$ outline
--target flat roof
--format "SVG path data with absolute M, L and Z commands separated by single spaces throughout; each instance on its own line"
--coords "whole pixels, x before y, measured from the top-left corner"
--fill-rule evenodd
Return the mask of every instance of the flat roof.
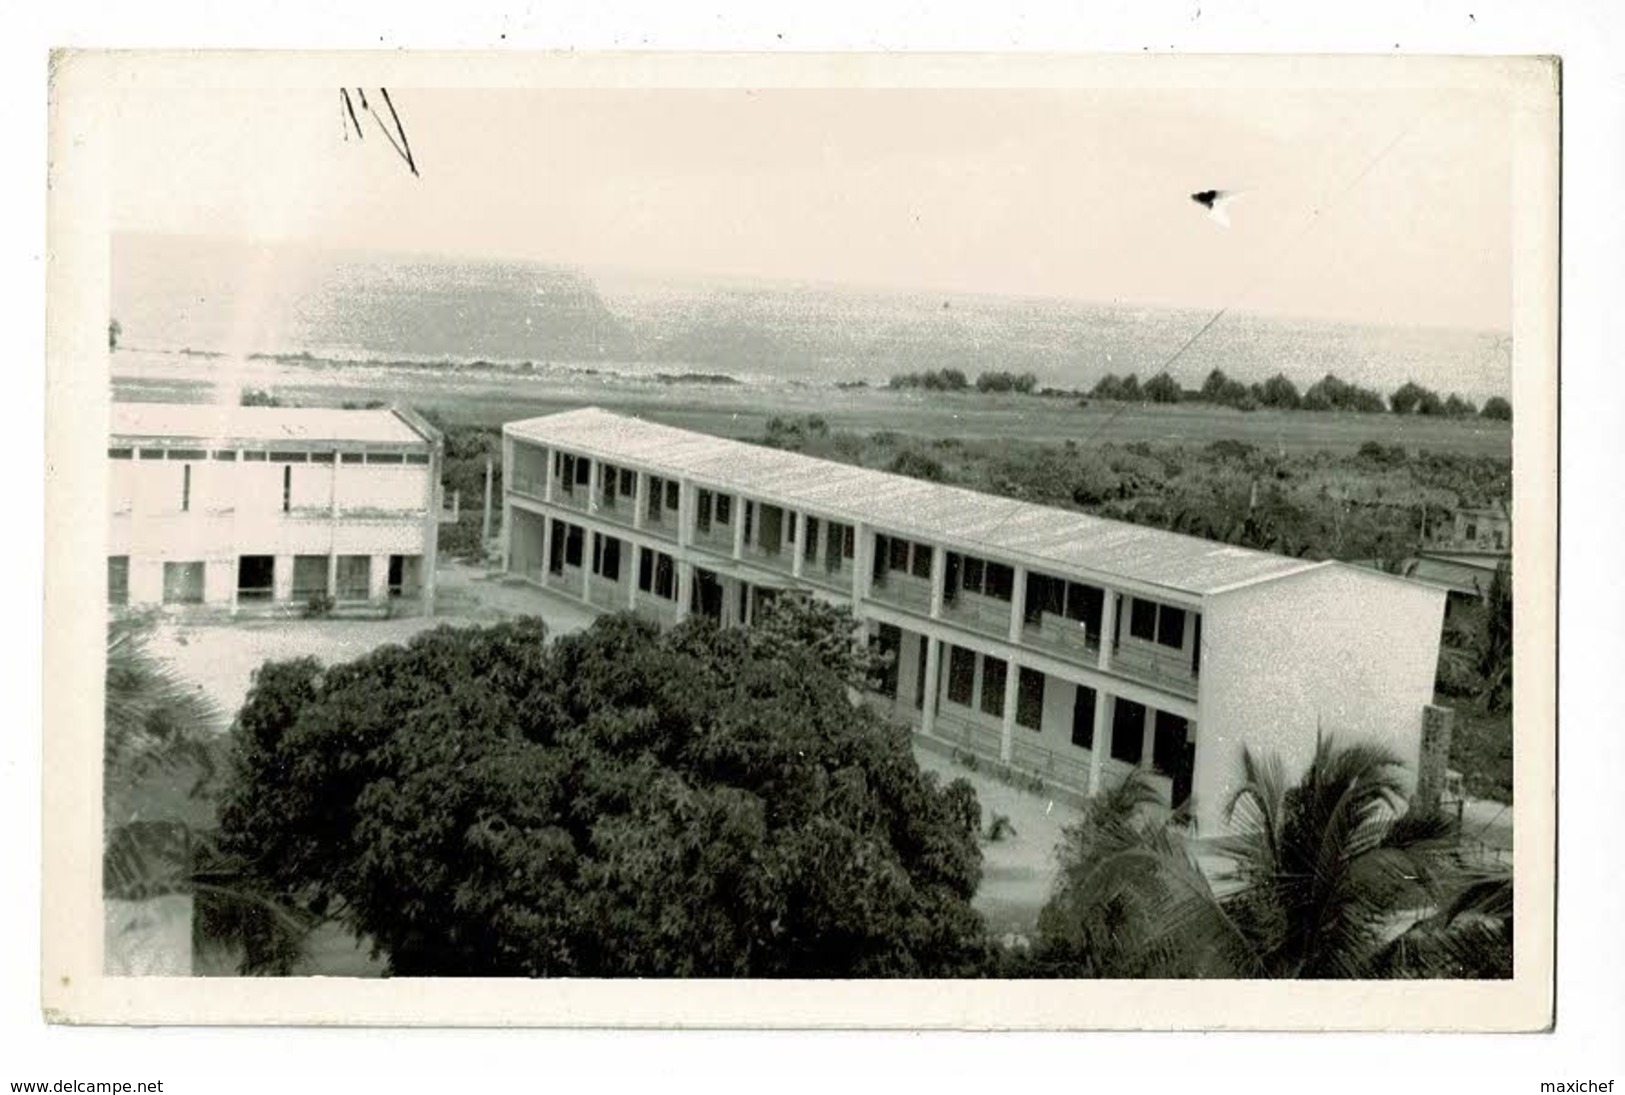
M 388 409 L 295 408 L 199 404 L 117 403 L 112 404 L 110 437 L 121 440 L 168 439 L 202 442 L 262 442 L 422 444 L 429 440 L 395 411 Z
M 684 477 L 804 508 L 818 514 L 928 541 L 940 540 L 1064 572 L 1090 571 L 1198 597 L 1307 570 L 1321 564 L 883 472 L 662 425 L 590 407 L 506 424 L 503 431 L 514 437 L 567 448 L 609 460 L 624 459 L 675 478 Z

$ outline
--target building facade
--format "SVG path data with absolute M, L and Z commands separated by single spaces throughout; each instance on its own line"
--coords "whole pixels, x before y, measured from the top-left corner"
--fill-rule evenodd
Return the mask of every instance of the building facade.
M 1240 778 L 1243 745 L 1278 754 L 1288 766 L 1308 761 L 1318 730 L 1379 739 L 1414 766 L 1438 656 L 1443 593 L 1426 586 L 1344 565 L 1287 558 L 657 425 L 591 408 L 507 424 L 504 429 L 503 559 L 507 572 L 605 611 L 630 610 L 667 625 L 693 613 L 744 625 L 772 598 L 793 589 L 851 607 L 873 642 L 894 656 L 874 702 L 928 739 L 1042 778 L 1059 791 L 1093 795 L 1144 769 L 1170 804 L 1190 802 L 1201 826 L 1216 826 Z
M 432 613 L 440 498 L 441 439 L 436 429 L 406 411 L 118 403 L 113 406 L 108 452 L 108 599 L 114 605 L 200 606 L 234 612 L 290 612 L 329 597 L 334 606 Z

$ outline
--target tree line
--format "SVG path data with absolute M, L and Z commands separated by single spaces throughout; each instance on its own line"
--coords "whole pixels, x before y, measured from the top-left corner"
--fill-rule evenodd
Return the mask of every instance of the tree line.
M 1167 403 L 1202 402 L 1248 411 L 1264 408 L 1291 410 L 1410 414 L 1434 417 L 1460 418 L 1479 417 L 1510 422 L 1511 404 L 1501 396 L 1490 397 L 1481 408 L 1455 392 L 1444 396 L 1410 380 L 1386 397 L 1376 390 L 1350 383 L 1330 373 L 1303 391 L 1281 372 L 1260 383 L 1245 384 L 1226 375 L 1221 369 L 1212 369 L 1199 390 L 1187 391 L 1165 371 L 1142 384 L 1136 374 L 1103 376 L 1085 398 L 1111 401 Z
M 1032 372 L 1017 373 L 1002 371 L 984 371 L 977 376 L 974 385 L 963 371 L 955 368 L 946 368 L 939 370 L 930 370 L 892 375 L 887 386 L 895 390 L 918 389 L 934 391 L 965 391 L 973 386 L 978 392 L 987 393 L 1013 392 L 1031 395 L 1037 388 L 1038 377 Z

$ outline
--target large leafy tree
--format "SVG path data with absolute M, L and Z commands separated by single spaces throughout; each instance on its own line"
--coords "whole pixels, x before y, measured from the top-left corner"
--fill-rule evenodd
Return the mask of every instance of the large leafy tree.
M 1341 745 L 1323 736 L 1302 779 L 1289 783 L 1280 762 L 1244 753 L 1244 781 L 1229 807 L 1230 833 L 1203 841 L 1184 837 L 1177 819 L 1147 817 L 1146 793 L 1132 782 L 1088 811 L 1084 823 L 1068 830 L 1057 888 L 1041 917 L 1034 963 L 1040 973 L 1111 977 L 1346 978 L 1393 976 L 1510 976 L 1511 919 L 1495 924 L 1494 885 L 1468 900 L 1453 824 L 1443 816 L 1406 810 L 1402 768 L 1392 756 L 1370 744 Z
M 304 659 L 262 667 L 235 727 L 233 769 L 222 815 L 224 847 L 244 860 L 265 891 L 372 939 L 398 975 L 653 976 L 933 976 L 978 973 L 987 957 L 984 924 L 969 904 L 981 872 L 975 795 L 961 780 L 943 789 L 917 768 L 905 733 L 850 701 L 846 683 L 865 668 L 848 618 L 826 644 L 794 641 L 806 629 L 787 605 L 775 626 L 760 633 L 692 620 L 664 634 L 629 616 L 603 618 L 585 633 L 547 642 L 540 620 L 518 620 L 486 629 L 441 628 L 330 669 Z

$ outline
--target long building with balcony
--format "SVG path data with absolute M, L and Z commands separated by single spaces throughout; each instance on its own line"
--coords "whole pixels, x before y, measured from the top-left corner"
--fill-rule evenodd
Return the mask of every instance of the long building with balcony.
M 289 611 L 329 597 L 336 607 L 432 613 L 440 504 L 441 437 L 436 429 L 407 411 L 114 403 L 107 454 L 109 499 L 108 600 L 115 605 L 203 606 L 232 612 Z
M 1169 804 L 1190 802 L 1202 827 L 1216 826 L 1241 776 L 1241 746 L 1278 754 L 1289 766 L 1307 761 L 1319 730 L 1380 740 L 1415 766 L 1437 663 L 1444 595 L 1438 589 L 1343 564 L 1290 558 L 696 433 L 589 408 L 506 424 L 504 431 L 503 556 L 507 572 L 604 611 L 631 610 L 666 625 L 693 614 L 744 625 L 773 597 L 792 589 L 850 606 L 875 643 L 893 656 L 874 702 L 929 740 L 1038 776 L 1057 789 L 1092 795 L 1146 769 Z

